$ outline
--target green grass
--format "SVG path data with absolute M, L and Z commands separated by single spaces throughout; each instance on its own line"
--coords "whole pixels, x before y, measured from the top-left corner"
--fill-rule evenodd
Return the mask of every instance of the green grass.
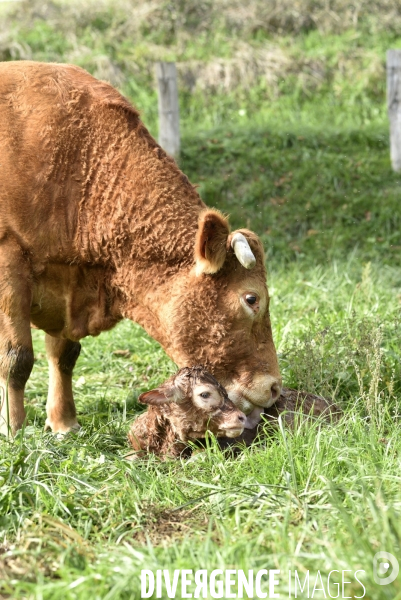
M 75 62 L 98 76 L 109 78 L 141 108 L 146 124 L 157 134 L 157 106 L 153 75 L 153 60 L 178 60 L 181 66 L 180 95 L 183 138 L 181 164 L 207 203 L 229 213 L 233 227 L 249 226 L 261 236 L 266 250 L 274 334 L 285 384 L 330 396 L 344 408 L 344 417 L 338 426 L 300 425 L 295 432 L 279 429 L 263 444 L 246 451 L 236 459 L 225 457 L 214 444 L 188 461 L 159 461 L 154 458 L 135 464 L 126 462 L 128 424 L 141 409 L 136 397 L 174 372 L 175 366 L 138 326 L 125 322 L 96 339 L 85 338 L 73 381 L 82 431 L 61 441 L 44 432 L 47 372 L 42 333 L 34 332 L 36 363 L 26 390 L 29 425 L 12 441 L 0 440 L 0 598 L 39 600 L 139 599 L 141 569 L 281 569 L 280 597 L 288 598 L 287 570 L 323 574 L 327 595 L 327 575 L 332 569 L 352 571 L 344 596 L 363 595 L 352 574 L 358 569 L 366 570 L 361 577 L 368 600 L 401 599 L 400 577 L 391 585 L 379 586 L 373 581 L 372 558 L 381 549 L 401 558 L 401 414 L 400 323 L 401 291 L 400 176 L 390 170 L 386 113 L 384 55 L 387 48 L 400 46 L 398 3 L 362 0 L 359 17 L 348 0 L 333 0 L 332 4 L 318 0 L 281 1 L 270 15 L 267 3 L 251 0 L 244 19 L 240 8 L 217 2 L 152 3 L 150 13 L 134 11 L 131 0 L 113 2 L 48 3 L 36 2 L 0 5 L 1 57 Z M 240 70 L 247 79 L 225 89 L 210 77 L 209 67 L 227 60 L 234 83 Z M 184 77 L 196 70 L 199 86 L 192 87 Z M 134 6 L 150 8 L 145 1 Z
M 153 458 L 135 465 L 125 461 L 127 427 L 138 410 L 136 395 L 165 378 L 174 368 L 154 342 L 150 341 L 139 327 L 126 322 L 97 339 L 85 340 L 75 375 L 75 390 L 83 431 L 59 442 L 50 434 L 43 434 L 46 378 L 42 333 L 34 335 L 39 358 L 27 389 L 30 424 L 13 442 L 2 441 L 0 452 L 0 524 L 5 552 L 0 559 L 0 578 L 4 597 L 45 599 L 140 598 L 140 569 L 260 568 L 319 572 L 326 577 L 331 570 L 366 570 L 361 579 L 372 599 L 401 597 L 400 582 L 381 588 L 372 579 L 372 556 L 382 548 L 400 558 L 401 529 L 400 426 L 399 318 L 400 270 L 388 268 L 380 272 L 352 262 L 300 270 L 296 264 L 273 271 L 271 284 L 275 334 L 286 385 L 305 385 L 309 390 L 329 393 L 345 408 L 345 416 L 337 427 L 301 426 L 294 432 L 277 430 L 266 444 L 244 452 L 238 459 L 228 459 L 213 445 L 189 461 L 169 461 L 162 463 Z M 286 576 L 279 588 L 282 598 L 288 597 Z M 115 350 L 130 350 L 130 356 L 114 355 Z M 363 589 L 354 583 L 352 594 L 361 595 Z
M 265 244 L 269 259 L 280 262 L 296 258 L 316 261 L 324 264 L 355 251 L 366 261 L 378 258 L 383 264 L 400 265 L 401 251 L 399 197 L 400 176 L 391 171 L 387 136 L 383 130 L 345 129 L 322 132 L 313 127 L 301 128 L 288 124 L 280 128 L 267 122 L 256 127 L 249 122 L 248 126 L 238 125 L 189 136 L 184 141 L 182 166 L 193 181 L 199 183 L 201 195 L 208 204 L 229 211 L 234 226 L 247 225 L 259 233 Z

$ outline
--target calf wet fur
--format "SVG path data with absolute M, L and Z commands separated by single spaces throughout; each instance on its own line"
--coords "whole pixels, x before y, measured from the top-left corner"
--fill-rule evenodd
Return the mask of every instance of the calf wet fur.
M 129 455 L 130 460 L 149 452 L 162 456 L 176 457 L 190 450 L 187 445 L 187 441 L 203 438 L 208 430 L 218 437 L 222 436 L 232 438 L 239 436 L 243 431 L 246 417 L 229 399 L 226 391 L 211 374 L 201 366 L 182 368 L 157 388 L 139 395 L 139 401 L 149 405 L 148 410 L 137 418 L 132 425 L 128 435 L 129 441 L 136 452 Z

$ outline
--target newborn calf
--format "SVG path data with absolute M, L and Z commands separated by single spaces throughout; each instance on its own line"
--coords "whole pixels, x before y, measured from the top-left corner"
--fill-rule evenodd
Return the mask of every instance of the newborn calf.
M 218 437 L 235 438 L 243 432 L 246 417 L 229 399 L 226 391 L 210 373 L 200 366 L 181 369 L 157 388 L 139 395 L 139 401 L 150 406 L 148 410 L 134 421 L 128 435 L 129 440 L 136 453 L 131 454 L 128 458 L 135 458 L 140 453 L 150 452 L 162 456 L 168 455 L 174 457 L 178 456 L 185 450 L 188 441 L 204 437 L 207 430 Z

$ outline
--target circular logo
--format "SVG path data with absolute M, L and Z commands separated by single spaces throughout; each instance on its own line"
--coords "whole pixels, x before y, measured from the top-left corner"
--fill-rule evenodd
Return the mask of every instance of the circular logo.
M 379 551 L 381 552 L 376 553 L 373 559 L 373 574 L 375 582 L 381 585 L 386 585 L 391 583 L 397 578 L 399 571 L 399 564 L 397 559 L 390 553 L 383 551 Z

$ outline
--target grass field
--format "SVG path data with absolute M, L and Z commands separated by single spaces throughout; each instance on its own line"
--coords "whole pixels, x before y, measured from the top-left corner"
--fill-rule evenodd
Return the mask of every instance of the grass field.
M 399 46 L 400 4 L 394 0 L 361 1 L 359 18 L 355 17 L 355 3 L 337 0 L 329 11 L 325 2 L 304 0 L 276 3 L 249 2 L 247 19 L 241 18 L 241 3 L 222 2 L 160 3 L 138 2 L 141 18 L 132 18 L 133 2 L 120 0 L 112 11 L 110 3 L 21 3 L 0 13 L 2 59 L 69 60 L 112 80 L 142 109 L 144 120 L 156 134 L 156 104 L 151 66 L 156 57 L 180 61 L 183 146 L 181 165 L 208 204 L 229 212 L 233 226 L 250 226 L 262 237 L 266 250 L 274 334 L 285 385 L 333 397 L 344 409 L 344 417 L 338 426 L 301 425 L 293 432 L 278 428 L 265 444 L 244 451 L 237 459 L 224 457 L 212 439 L 208 448 L 188 461 L 148 461 L 132 464 L 125 461 L 127 427 L 139 410 L 138 395 L 163 380 L 176 367 L 139 327 L 126 321 L 97 339 L 86 338 L 75 373 L 74 386 L 82 431 L 61 441 L 44 432 L 47 371 L 42 333 L 34 332 L 36 362 L 26 390 L 29 424 L 14 440 L 0 441 L 0 598 L 40 600 L 140 599 L 140 569 L 280 569 L 279 598 L 289 598 L 288 570 L 297 571 L 302 581 L 310 570 L 310 594 L 298 592 L 298 597 L 337 597 L 336 578 L 348 580 L 338 597 L 365 597 L 370 600 L 401 599 L 401 577 L 383 587 L 374 582 L 372 563 L 375 553 L 384 550 L 401 559 L 401 240 L 400 177 L 390 169 L 384 90 L 384 50 Z M 217 64 L 225 68 L 223 81 L 213 79 Z M 191 68 L 200 73 L 198 84 L 190 87 Z M 248 81 L 239 86 L 238 73 L 247 73 Z M 329 590 L 327 576 L 336 571 Z

